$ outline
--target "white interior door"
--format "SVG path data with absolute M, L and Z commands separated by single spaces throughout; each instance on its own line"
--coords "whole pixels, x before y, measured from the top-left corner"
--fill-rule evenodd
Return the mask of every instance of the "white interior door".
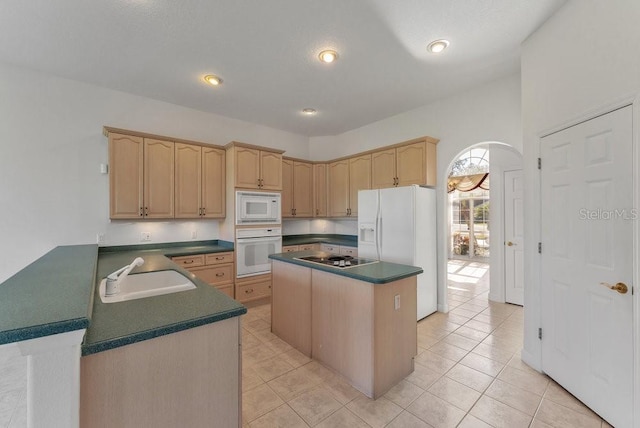
M 632 314 L 633 224 L 636 212 L 633 207 L 632 164 L 632 107 L 628 106 L 548 136 L 541 140 L 541 227 L 542 245 L 541 264 L 542 366 L 543 370 L 612 425 L 618 427 L 632 427 L 633 379 Z M 628 292 L 622 293 L 600 284 L 627 284 Z
M 506 302 L 519 305 L 523 305 L 524 299 L 524 286 L 523 226 L 523 179 L 522 170 L 504 171 L 504 222 L 505 252 L 505 298 Z

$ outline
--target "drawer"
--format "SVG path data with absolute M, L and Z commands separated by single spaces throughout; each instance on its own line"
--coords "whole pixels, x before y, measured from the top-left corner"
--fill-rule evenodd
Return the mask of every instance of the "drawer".
M 324 251 L 334 253 L 339 253 L 339 249 L 340 247 L 336 245 L 326 244 L 321 244 L 321 250 Z
M 282 248 L 282 252 L 285 253 L 299 251 L 299 246 L 295 245 L 290 245 L 292 246 L 283 246 Z
M 200 279 L 212 285 L 227 283 L 233 282 L 233 264 L 228 264 L 216 266 L 217 265 L 201 267 L 190 269 L 190 271 L 196 275 Z
M 343 255 L 348 255 L 353 257 L 357 257 L 358 253 L 358 251 L 356 247 L 351 247 L 341 246 L 340 249 L 340 254 Z
M 205 259 L 204 254 L 200 254 L 196 255 L 186 256 L 172 257 L 172 261 L 181 266 L 187 268 L 201 266 L 205 265 Z
M 271 295 L 271 280 L 259 282 L 252 283 L 248 283 L 240 285 L 236 285 L 236 300 L 243 302 L 258 299 L 263 297 L 267 297 Z
M 205 261 L 206 265 L 221 264 L 228 263 L 232 263 L 234 260 L 234 252 L 225 252 L 223 253 L 218 253 L 206 254 Z
M 321 248 L 320 244 L 302 244 L 304 245 L 299 245 L 299 248 L 301 251 L 306 250 L 320 250 Z

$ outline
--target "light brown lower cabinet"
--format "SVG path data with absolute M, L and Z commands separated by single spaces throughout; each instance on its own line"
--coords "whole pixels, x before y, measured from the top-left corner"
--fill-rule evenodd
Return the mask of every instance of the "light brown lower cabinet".
M 201 254 L 185 256 L 173 257 L 172 261 L 188 270 L 202 280 L 215 287 L 232 298 L 234 298 L 234 252 L 224 252 L 222 253 L 217 253 Z
M 241 427 L 241 384 L 240 317 L 236 317 L 166 335 L 82 357 L 80 361 L 80 427 L 115 427 L 126 428 L 155 427 L 159 428 L 216 426 L 225 427 Z
M 417 324 L 414 318 L 417 310 L 415 276 L 384 284 L 374 284 L 327 272 L 273 260 L 272 331 L 296 349 L 340 373 L 357 389 L 369 397 L 376 399 L 385 393 L 414 370 L 414 358 L 417 353 Z M 395 310 L 396 295 L 401 303 Z
M 271 272 L 267 274 L 258 275 L 242 278 L 236 278 L 236 288 L 235 299 L 242 303 L 244 303 L 270 297 L 272 293 L 272 277 Z

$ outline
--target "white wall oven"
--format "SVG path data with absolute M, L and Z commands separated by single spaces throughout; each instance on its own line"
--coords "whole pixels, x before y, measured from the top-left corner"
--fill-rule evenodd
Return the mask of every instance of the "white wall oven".
M 268 255 L 282 252 L 282 242 L 281 227 L 276 228 L 258 228 L 236 229 L 236 255 L 237 277 L 239 278 L 269 273 L 271 272 L 271 260 Z
M 281 224 L 281 197 L 280 193 L 268 193 L 244 191 L 236 191 L 236 225 L 256 225 Z

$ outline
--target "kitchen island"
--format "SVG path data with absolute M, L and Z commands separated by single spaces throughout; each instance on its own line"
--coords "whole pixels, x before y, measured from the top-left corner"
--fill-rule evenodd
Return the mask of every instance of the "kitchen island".
M 319 251 L 302 251 L 271 255 L 273 280 L 272 301 L 272 332 L 306 355 L 315 359 L 344 376 L 352 385 L 370 398 L 378 398 L 413 371 L 413 360 L 417 352 L 416 293 L 416 276 L 422 272 L 422 268 L 385 262 L 378 262 L 345 268 L 335 267 L 306 261 L 299 258 L 311 256 L 326 257 L 330 255 Z

